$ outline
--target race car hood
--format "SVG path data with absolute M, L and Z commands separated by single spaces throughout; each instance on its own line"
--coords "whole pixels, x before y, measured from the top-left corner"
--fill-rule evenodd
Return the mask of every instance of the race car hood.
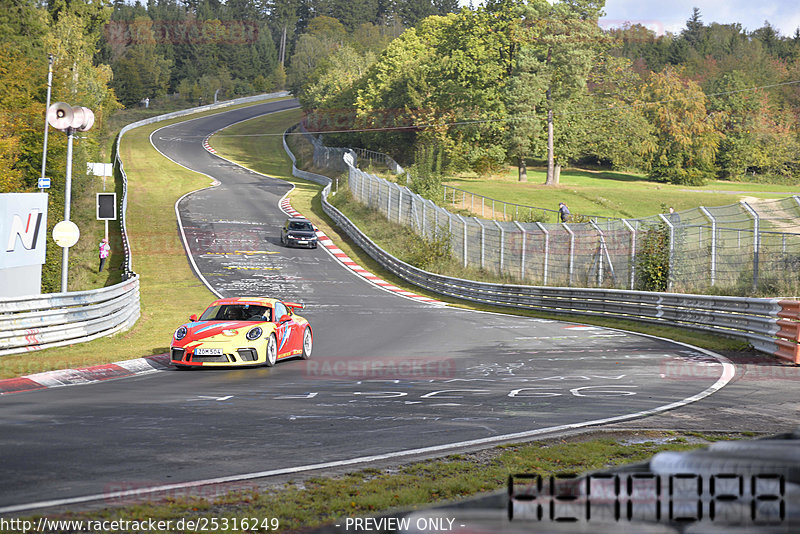
M 264 328 L 265 325 L 271 323 L 252 321 L 199 321 L 185 324 L 188 332 L 184 339 L 195 341 L 201 340 L 206 341 L 227 341 L 234 337 L 245 334 L 251 329 L 257 326 Z
M 294 237 L 305 238 L 311 239 L 316 237 L 316 233 L 312 231 L 294 230 L 289 230 L 286 234 Z

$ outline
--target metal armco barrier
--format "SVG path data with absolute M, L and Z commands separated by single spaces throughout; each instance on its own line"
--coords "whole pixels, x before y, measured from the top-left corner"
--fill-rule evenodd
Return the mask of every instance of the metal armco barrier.
M 284 91 L 273 93 L 241 98 L 169 113 L 146 119 L 129 124 L 123 127 L 116 138 L 115 147 L 114 168 L 119 171 L 122 181 L 123 194 L 121 199 L 120 220 L 122 239 L 125 254 L 124 269 L 126 274 L 133 273 L 131 246 L 127 231 L 126 216 L 128 181 L 120 155 L 120 145 L 123 135 L 130 130 L 146 125 L 207 111 L 225 108 L 230 106 L 267 100 L 286 96 L 290 93 Z
M 134 324 L 140 315 L 139 292 L 139 276 L 135 275 L 130 279 L 118 284 L 96 290 L 62 293 L 7 299 L 0 303 L 0 356 L 33 351 L 91 340 L 126 330 Z
M 33 351 L 87 341 L 114 334 L 131 328 L 140 317 L 139 277 L 133 272 L 131 246 L 126 224 L 128 181 L 119 153 L 120 143 L 124 134 L 134 128 L 210 110 L 287 96 L 287 92 L 281 92 L 237 99 L 161 115 L 126 125 L 120 130 L 115 143 L 114 165 L 121 175 L 123 192 L 120 202 L 120 221 L 124 254 L 124 281 L 116 285 L 93 290 L 23 297 L 0 300 L 0 356 Z
M 791 300 L 651 292 L 595 288 L 549 287 L 489 283 L 454 278 L 428 272 L 408 264 L 390 255 L 372 241 L 338 210 L 327 201 L 331 182 L 329 178 L 298 170 L 293 164 L 293 175 L 326 185 L 322 192 L 323 211 L 357 244 L 383 267 L 405 281 L 435 293 L 483 304 L 564 314 L 622 319 L 696 329 L 747 341 L 757 350 L 800 365 L 800 302 Z M 289 149 L 284 137 L 284 147 L 294 163 L 295 159 Z

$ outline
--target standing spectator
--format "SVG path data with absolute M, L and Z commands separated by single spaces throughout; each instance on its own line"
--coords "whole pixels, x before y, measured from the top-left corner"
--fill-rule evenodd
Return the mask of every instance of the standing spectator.
M 569 209 L 565 203 L 561 202 L 559 205 L 559 207 L 558 211 L 560 215 L 560 219 L 562 223 L 568 222 L 569 219 L 571 214 Z
M 110 253 L 110 246 L 108 242 L 108 238 L 103 238 L 99 246 L 99 259 L 100 257 L 99 271 L 97 272 L 102 272 L 106 261 Z
M 680 224 L 681 220 L 679 215 L 676 211 L 675 213 L 674 207 L 670 206 L 669 209 L 669 219 L 670 223 L 674 226 L 675 225 Z

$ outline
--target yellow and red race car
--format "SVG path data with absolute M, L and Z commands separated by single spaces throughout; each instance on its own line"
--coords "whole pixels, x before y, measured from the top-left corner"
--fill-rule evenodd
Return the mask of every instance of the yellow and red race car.
M 299 356 L 304 359 L 310 358 L 313 342 L 313 334 L 307 319 L 295 314 L 295 310 L 303 308 L 301 304 L 260 297 L 223 298 L 211 303 L 198 319 L 196 315 L 175 331 L 171 345 L 171 362 L 179 368 L 210 366 L 273 365 L 279 360 Z

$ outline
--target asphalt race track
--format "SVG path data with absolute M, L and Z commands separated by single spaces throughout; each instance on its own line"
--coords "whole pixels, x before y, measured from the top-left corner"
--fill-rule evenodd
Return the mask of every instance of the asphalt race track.
M 535 436 L 557 427 L 632 416 L 698 396 L 725 385 L 731 366 L 699 350 L 656 339 L 596 327 L 470 311 L 425 304 L 386 292 L 345 270 L 326 250 L 288 249 L 279 244 L 279 227 L 285 218 L 277 203 L 292 186 L 239 168 L 203 150 L 204 136 L 245 118 L 296 106 L 294 101 L 278 101 L 227 112 L 159 129 L 150 137 L 155 147 L 174 161 L 215 178 L 221 185 L 189 194 L 178 203 L 182 230 L 201 275 L 221 296 L 263 294 L 306 304 L 302 314 L 312 322 L 315 341 L 311 361 L 285 361 L 272 368 L 219 370 L 169 371 L 76 387 L 55 388 L 0 397 L 0 455 L 5 483 L 0 486 L 0 511 L 16 506 L 112 493 L 119 491 L 329 463 L 334 466 L 369 456 L 399 457 L 419 449 L 428 454 Z M 207 302 L 185 313 L 199 313 Z

